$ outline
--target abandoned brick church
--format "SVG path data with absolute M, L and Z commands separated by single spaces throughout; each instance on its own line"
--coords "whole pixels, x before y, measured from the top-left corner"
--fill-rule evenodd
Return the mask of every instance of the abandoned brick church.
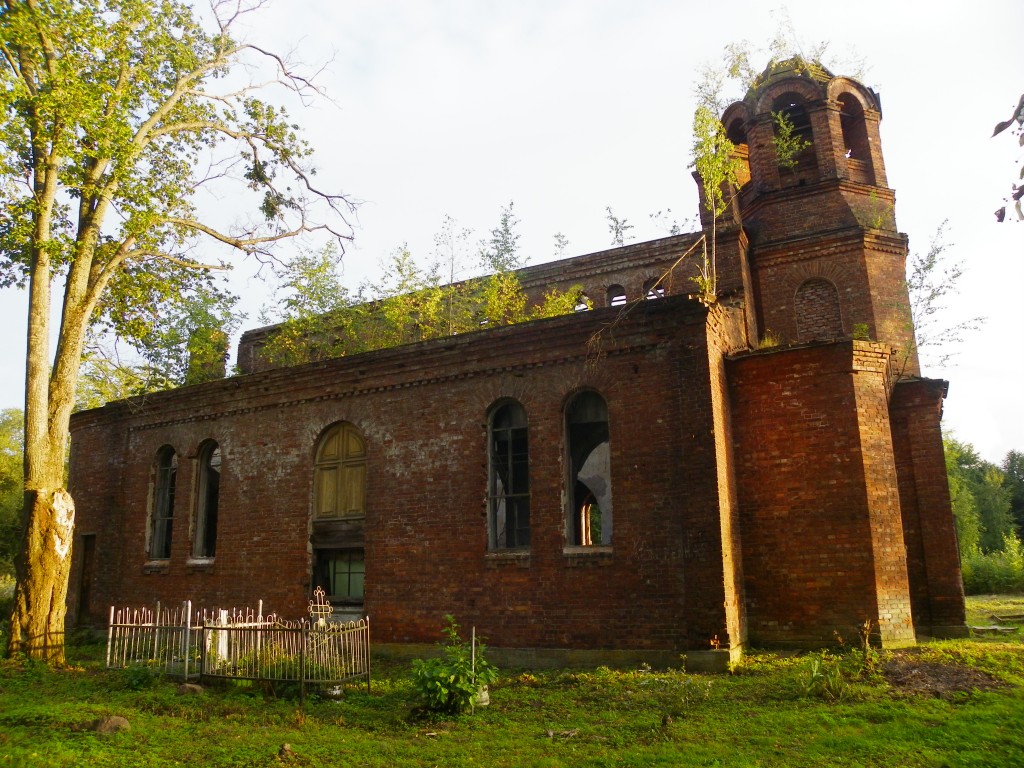
M 448 613 L 515 658 L 686 657 L 696 667 L 735 658 L 746 645 L 815 645 L 871 620 L 882 646 L 912 644 L 917 636 L 963 633 L 964 599 L 939 429 L 946 382 L 919 377 L 904 277 L 908 238 L 897 231 L 879 138 L 878 94 L 854 81 L 793 62 L 773 68 L 721 117 L 743 165 L 738 193 L 717 224 L 717 300 L 707 305 L 691 297 L 700 257 L 681 258 L 703 233 L 674 236 L 522 269 L 521 283 L 535 300 L 550 286 L 582 285 L 593 310 L 286 368 L 271 368 L 259 354 L 273 327 L 249 331 L 238 346 L 241 375 L 106 406 L 74 416 L 70 484 L 79 508 L 69 608 L 71 623 L 103 622 L 108 606 L 191 600 L 210 607 L 257 603 L 284 616 L 302 615 L 314 587 L 323 585 L 340 615 L 369 614 L 376 644 L 431 643 Z M 783 111 L 807 144 L 790 165 L 777 162 L 772 113 Z

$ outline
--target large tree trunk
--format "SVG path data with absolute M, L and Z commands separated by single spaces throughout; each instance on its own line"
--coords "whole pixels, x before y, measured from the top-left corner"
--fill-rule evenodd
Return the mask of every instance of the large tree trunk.
M 65 664 L 64 642 L 66 603 L 74 525 L 74 502 L 65 488 L 25 491 L 25 523 L 23 544 L 16 562 L 17 584 L 11 621 L 11 631 L 8 649 L 9 655 L 21 654 L 56 665 Z

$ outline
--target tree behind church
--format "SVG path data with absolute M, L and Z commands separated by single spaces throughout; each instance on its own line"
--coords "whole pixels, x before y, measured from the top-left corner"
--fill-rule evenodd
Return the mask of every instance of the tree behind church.
M 96 0 L 86 3 L 68 1 L 6 0 L 0 10 L 0 95 L 6 119 L 0 127 L 0 186 L 6 203 L 0 211 L 0 285 L 28 289 L 25 418 L 25 490 L 21 545 L 15 564 L 17 582 L 8 650 L 59 664 L 64 660 L 64 616 L 74 519 L 74 504 L 64 485 L 64 464 L 84 345 L 92 325 L 105 323 L 122 338 L 143 347 L 168 307 L 207 282 L 211 267 L 193 256 L 197 244 L 204 240 L 267 258 L 274 243 L 315 229 L 337 237 L 348 237 L 348 200 L 314 187 L 309 147 L 299 137 L 286 112 L 255 97 L 267 82 L 307 96 L 316 89 L 277 55 L 232 39 L 233 26 L 262 3 L 212 2 L 212 31 L 207 31 L 186 4 L 173 0 Z M 210 185 L 259 214 L 230 230 L 198 217 L 194 194 Z M 64 287 L 58 328 L 51 329 L 51 290 L 60 281 Z M 253 72 L 253 82 L 240 80 L 232 66 L 244 60 L 273 69 Z

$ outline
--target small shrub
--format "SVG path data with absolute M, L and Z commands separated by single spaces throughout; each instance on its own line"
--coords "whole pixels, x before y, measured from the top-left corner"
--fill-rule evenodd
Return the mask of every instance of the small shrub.
M 475 672 L 473 665 L 473 647 L 459 636 L 459 626 L 449 614 L 446 618 L 447 625 L 443 630 L 446 640 L 441 646 L 440 656 L 424 660 L 418 659 L 413 661 L 412 679 L 414 688 L 423 708 L 428 711 L 452 715 L 456 715 L 472 709 L 474 698 L 483 686 L 492 684 L 497 678 L 497 669 L 484 659 L 485 646 L 478 641 L 476 647 Z
M 817 654 L 812 655 L 803 682 L 804 695 L 813 696 L 832 702 L 841 701 L 846 695 L 848 685 L 843 673 L 839 658 L 825 650 Z
M 124 668 L 119 674 L 121 686 L 125 689 L 132 691 L 140 691 L 154 687 L 161 678 L 161 671 L 156 667 L 148 665 L 133 665 Z

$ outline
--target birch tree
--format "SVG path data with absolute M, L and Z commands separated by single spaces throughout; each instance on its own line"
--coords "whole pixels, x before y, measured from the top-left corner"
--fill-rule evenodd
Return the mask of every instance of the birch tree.
M 91 325 L 103 318 L 123 337 L 141 334 L 160 321 L 159 304 L 186 290 L 219 264 L 197 258 L 198 250 L 217 247 L 270 259 L 274 244 L 312 230 L 348 239 L 349 200 L 315 186 L 310 151 L 285 111 L 260 98 L 268 88 L 282 87 L 303 98 L 317 95 L 313 83 L 296 72 L 286 58 L 233 37 L 241 19 L 261 6 L 260 0 L 213 0 L 203 22 L 183 0 L 0 0 L 0 92 L 5 118 L 0 128 L 0 285 L 24 287 L 28 293 L 24 449 L 25 499 L 8 651 L 58 664 L 64 661 L 64 617 L 74 523 L 74 503 L 64 484 L 64 468 L 83 350 Z M 250 205 L 253 216 L 229 227 L 201 214 L 197 194 L 211 188 L 237 205 Z

